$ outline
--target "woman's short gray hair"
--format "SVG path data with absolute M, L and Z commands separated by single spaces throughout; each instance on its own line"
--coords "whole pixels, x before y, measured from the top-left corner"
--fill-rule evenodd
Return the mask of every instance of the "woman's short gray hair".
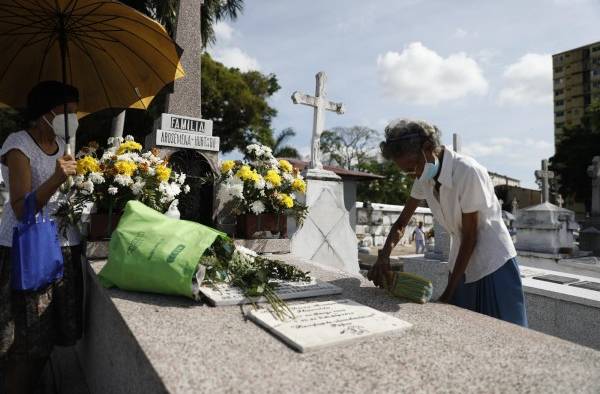
M 389 159 L 409 154 L 414 154 L 419 153 L 426 142 L 430 142 L 434 150 L 438 149 L 441 145 L 440 141 L 441 133 L 439 129 L 434 125 L 422 120 L 398 119 L 389 123 L 385 129 L 385 141 L 381 142 L 380 146 L 381 152 L 384 158 Z

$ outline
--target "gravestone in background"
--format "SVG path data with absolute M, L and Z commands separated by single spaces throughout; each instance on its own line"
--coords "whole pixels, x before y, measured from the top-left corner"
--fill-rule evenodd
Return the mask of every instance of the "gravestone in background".
M 292 99 L 295 104 L 303 104 L 314 108 L 311 161 L 304 173 L 307 185 L 306 193 L 302 198 L 310 210 L 303 224 L 291 237 L 291 252 L 297 256 L 308 259 L 321 264 L 355 273 L 359 273 L 358 256 L 358 244 L 356 235 L 350 224 L 350 217 L 344 203 L 343 186 L 341 178 L 331 171 L 324 170 L 320 160 L 320 137 L 324 127 L 325 110 L 334 111 L 341 115 L 344 111 L 343 104 L 327 101 L 325 90 L 326 74 L 320 71 L 316 76 L 316 90 L 315 97 L 296 92 L 292 95 Z
M 212 137 L 212 121 L 201 119 L 201 63 L 202 44 L 200 26 L 202 0 L 180 0 L 179 4 L 175 37 L 176 42 L 183 50 L 181 61 L 186 75 L 174 82 L 174 92 L 167 97 L 167 112 L 156 121 L 154 130 L 146 139 L 146 148 L 157 147 L 161 150 L 161 157 L 168 157 L 174 170 L 186 173 L 190 192 L 179 196 L 179 208 L 182 219 L 192 220 L 209 225 L 213 225 L 214 205 L 214 183 L 208 180 L 218 172 L 219 137 Z
M 595 156 L 587 169 L 587 174 L 592 180 L 591 212 L 591 216 L 585 222 L 583 226 L 584 230 L 580 234 L 580 246 L 582 250 L 589 250 L 596 256 L 600 256 L 600 156 Z

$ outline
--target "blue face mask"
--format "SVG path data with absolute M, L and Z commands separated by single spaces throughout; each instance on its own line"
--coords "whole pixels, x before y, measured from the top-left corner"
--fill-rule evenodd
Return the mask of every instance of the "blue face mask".
M 432 163 L 428 162 L 423 152 L 422 153 L 425 159 L 425 162 L 422 174 L 419 178 L 420 181 L 427 181 L 433 179 L 438 172 L 439 168 L 439 162 L 438 158 L 434 154 L 434 163 Z

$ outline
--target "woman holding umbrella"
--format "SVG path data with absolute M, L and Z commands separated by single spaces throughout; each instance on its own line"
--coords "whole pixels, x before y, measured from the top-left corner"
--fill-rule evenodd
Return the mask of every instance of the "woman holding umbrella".
M 0 151 L 0 158 L 2 174 L 9 190 L 10 200 L 5 204 L 0 223 L 0 359 L 4 359 L 5 392 L 10 393 L 31 392 L 41 373 L 54 345 L 73 345 L 82 335 L 82 321 L 83 279 L 82 272 L 80 240 L 76 228 L 68 228 L 65 234 L 60 234 L 64 265 L 64 278 L 38 291 L 22 292 L 10 290 L 11 261 L 10 254 L 13 229 L 24 212 L 25 195 L 35 191 L 37 208 L 43 209 L 52 217 L 61 202 L 60 186 L 76 171 L 76 163 L 72 156 L 65 153 L 64 131 L 65 123 L 69 122 L 72 133 L 77 129 L 77 112 L 78 92 L 74 87 L 55 81 L 44 81 L 34 87 L 28 96 L 27 105 L 28 129 L 10 134 Z M 68 113 L 63 113 L 66 106 Z

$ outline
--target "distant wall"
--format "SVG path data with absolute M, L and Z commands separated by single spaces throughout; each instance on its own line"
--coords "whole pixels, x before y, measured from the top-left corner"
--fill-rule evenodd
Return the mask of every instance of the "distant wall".
M 363 202 L 356 202 L 356 234 L 359 241 L 359 245 L 367 247 L 376 246 L 382 246 L 393 224 L 398 218 L 405 206 L 374 203 L 372 205 L 373 209 L 371 215 L 366 207 L 365 209 Z M 418 223 L 422 221 L 424 224 L 424 231 L 429 231 L 433 226 L 433 217 L 429 208 L 418 207 L 407 228 L 399 244 L 409 244 L 413 232 Z

